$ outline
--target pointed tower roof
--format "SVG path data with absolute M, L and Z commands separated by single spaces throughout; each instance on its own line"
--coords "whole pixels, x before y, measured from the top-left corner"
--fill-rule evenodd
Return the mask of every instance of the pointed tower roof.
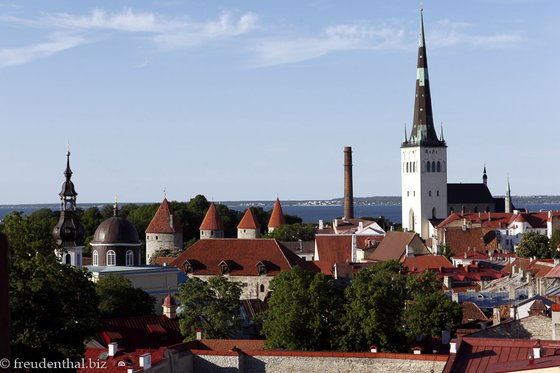
M 282 208 L 278 197 L 277 196 L 271 215 L 268 225 L 269 228 L 276 228 L 286 223 Z
M 74 197 L 78 196 L 73 183 L 71 180 L 72 172 L 70 166 L 70 155 L 71 155 L 69 146 L 68 144 L 66 155 L 67 159 L 67 163 L 66 168 L 64 172 L 65 180 L 62 186 L 61 191 L 58 195 L 62 198 L 67 197 Z
M 222 230 L 224 229 L 222 221 L 213 202 L 211 203 L 208 210 L 200 226 L 199 230 Z
M 446 146 L 444 139 L 438 139 L 434 125 L 433 119 L 431 97 L 428 70 L 425 41 L 423 19 L 423 11 L 421 10 L 417 69 L 416 90 L 414 111 L 413 126 L 410 138 L 408 142 L 404 141 L 403 146 L 413 146 L 422 145 L 440 147 Z
M 182 231 L 181 224 L 178 218 L 172 213 L 168 200 L 164 198 L 154 216 L 146 229 L 145 233 L 181 233 Z
M 259 228 L 259 224 L 258 224 L 254 215 L 251 208 L 248 208 L 245 213 L 243 217 L 237 227 L 239 229 L 257 229 Z

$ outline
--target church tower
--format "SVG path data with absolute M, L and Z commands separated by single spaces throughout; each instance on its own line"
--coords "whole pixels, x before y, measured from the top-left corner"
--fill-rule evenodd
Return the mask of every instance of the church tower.
M 425 239 L 429 237 L 429 219 L 444 219 L 447 215 L 447 146 L 442 132 L 439 139 L 434 128 L 424 32 L 423 15 L 421 10 L 416 86 L 413 125 L 410 137 L 407 136 L 405 127 L 405 138 L 401 146 L 402 223 L 404 230 L 414 231 Z
M 56 254 L 63 263 L 72 265 L 78 267 L 82 266 L 82 254 L 84 234 L 84 230 L 76 215 L 76 201 L 77 193 L 71 180 L 72 172 L 70 168 L 70 152 L 69 146 L 66 153 L 67 161 L 65 172 L 64 170 L 65 180 L 62 186 L 62 190 L 59 194 L 61 203 L 61 211 L 59 219 L 53 230 L 53 236 L 56 241 L 59 248 Z

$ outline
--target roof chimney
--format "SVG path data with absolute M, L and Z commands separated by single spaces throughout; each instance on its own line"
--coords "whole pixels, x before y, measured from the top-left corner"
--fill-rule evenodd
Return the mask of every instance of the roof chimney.
M 537 340 L 533 346 L 533 355 L 535 359 L 537 359 L 541 358 L 541 345 L 540 340 L 537 339 Z
M 144 370 L 147 370 L 151 368 L 151 355 L 150 353 L 146 353 L 139 356 L 139 363 L 140 367 L 144 368 Z
M 196 340 L 202 340 L 203 334 L 203 330 L 202 328 L 198 328 L 196 331 Z
M 551 311 L 552 331 L 552 339 L 555 340 L 560 340 L 560 305 L 554 303 L 551 307 Z
M 453 354 L 457 353 L 457 339 L 452 339 L 450 342 L 450 353 L 454 353 Z
M 109 357 L 113 357 L 117 354 L 118 350 L 118 344 L 115 342 L 113 342 L 108 344 L 108 355 Z
M 352 168 L 352 148 L 348 146 L 344 148 L 344 217 L 347 219 L 353 219 L 354 217 L 353 185 Z

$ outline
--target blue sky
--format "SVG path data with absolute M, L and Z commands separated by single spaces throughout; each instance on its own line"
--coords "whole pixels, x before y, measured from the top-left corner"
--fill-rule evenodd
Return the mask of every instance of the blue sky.
M 67 140 L 71 144 L 74 178 L 81 202 L 110 202 L 116 193 L 121 201 L 160 201 L 165 186 L 168 198 L 183 201 L 201 193 L 214 200 L 335 198 L 342 195 L 343 146 L 353 146 L 355 196 L 400 195 L 400 148 L 404 123 L 412 122 L 419 15 L 418 1 L 179 1 L 58 1 L 0 1 L 0 150 L 2 175 L 0 204 L 56 202 L 63 175 Z M 558 164 L 560 61 L 560 2 L 553 0 L 424 0 L 427 50 L 435 121 L 443 124 L 448 146 L 448 182 L 479 182 L 486 162 L 492 193 L 503 194 L 509 173 L 513 195 L 560 194 Z

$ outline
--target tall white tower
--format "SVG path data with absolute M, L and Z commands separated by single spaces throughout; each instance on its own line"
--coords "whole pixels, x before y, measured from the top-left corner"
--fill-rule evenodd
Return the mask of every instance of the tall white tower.
M 439 139 L 434 128 L 424 34 L 423 15 L 421 11 L 416 87 L 413 126 L 411 134 L 408 139 L 405 128 L 405 139 L 401 146 L 402 216 L 403 229 L 416 232 L 426 239 L 429 237 L 429 219 L 444 219 L 447 215 L 447 146 L 442 133 Z

